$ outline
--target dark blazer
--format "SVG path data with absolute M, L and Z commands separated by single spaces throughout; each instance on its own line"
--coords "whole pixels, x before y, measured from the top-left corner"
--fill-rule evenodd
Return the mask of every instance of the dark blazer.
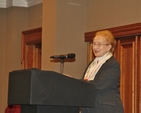
M 93 84 L 95 87 L 95 104 L 94 102 L 95 107 L 93 108 L 82 108 L 82 113 L 124 113 L 123 108 L 122 101 L 121 103 L 120 96 L 119 88 L 120 80 L 120 67 L 118 62 L 113 56 L 105 62 L 101 67 L 97 73 L 93 81 L 88 81 Z

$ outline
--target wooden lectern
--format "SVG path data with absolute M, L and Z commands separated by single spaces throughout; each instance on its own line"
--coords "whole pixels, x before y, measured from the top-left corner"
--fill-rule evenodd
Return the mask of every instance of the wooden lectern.
M 94 107 L 94 86 L 91 84 L 84 81 L 69 77 L 53 71 L 45 71 L 34 68 L 30 69 L 20 70 L 16 70 L 9 73 L 9 78 L 8 99 L 8 105 L 12 105 L 16 104 L 21 105 L 21 113 L 78 113 L 79 111 L 79 107 L 83 106 L 88 107 Z

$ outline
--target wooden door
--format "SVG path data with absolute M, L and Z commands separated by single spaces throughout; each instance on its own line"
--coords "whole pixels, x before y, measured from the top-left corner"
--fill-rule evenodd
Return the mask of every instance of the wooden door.
M 129 37 L 126 37 L 117 39 L 118 44 L 116 49 L 115 54 L 117 55 L 116 57 L 119 61 L 121 68 L 121 79 L 120 86 L 121 98 L 123 102 L 124 106 L 124 109 L 125 113 L 139 113 L 139 103 L 138 99 L 139 95 L 139 81 L 138 83 L 139 76 L 138 69 L 139 71 L 138 62 L 138 51 L 140 51 L 139 45 L 139 37 L 137 36 L 133 36 Z
M 120 62 L 121 70 L 120 90 L 121 96 L 120 94 L 124 107 L 124 109 L 125 113 L 141 113 L 141 87 L 140 89 L 141 83 L 141 69 L 140 71 L 141 65 L 141 42 L 141 23 L 137 23 L 135 24 L 128 25 L 124 26 L 121 26 L 113 28 L 109 28 L 109 29 L 114 35 L 117 41 L 117 44 L 116 49 L 114 53 L 114 55 L 119 62 Z M 91 43 L 94 36 L 97 31 L 92 31 L 94 32 L 89 32 L 85 33 L 85 41 L 88 42 L 88 63 L 93 57 L 91 47 Z
M 41 69 L 41 45 L 42 29 L 40 28 L 35 28 L 37 29 L 33 29 L 25 31 L 22 32 L 22 60 L 21 65 L 22 63 L 22 69 L 35 68 Z

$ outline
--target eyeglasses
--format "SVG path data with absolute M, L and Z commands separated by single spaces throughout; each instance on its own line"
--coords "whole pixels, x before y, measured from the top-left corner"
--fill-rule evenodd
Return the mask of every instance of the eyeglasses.
M 92 46 L 102 47 L 100 46 L 104 45 L 110 45 L 108 44 L 103 44 L 99 43 L 95 44 L 97 43 L 92 43 Z

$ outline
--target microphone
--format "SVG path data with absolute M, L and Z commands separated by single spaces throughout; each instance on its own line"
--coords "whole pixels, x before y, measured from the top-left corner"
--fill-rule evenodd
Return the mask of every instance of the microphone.
M 71 58 L 75 58 L 75 54 L 73 53 L 68 53 L 70 54 L 58 55 L 54 55 L 49 57 L 55 59 L 60 59 Z

